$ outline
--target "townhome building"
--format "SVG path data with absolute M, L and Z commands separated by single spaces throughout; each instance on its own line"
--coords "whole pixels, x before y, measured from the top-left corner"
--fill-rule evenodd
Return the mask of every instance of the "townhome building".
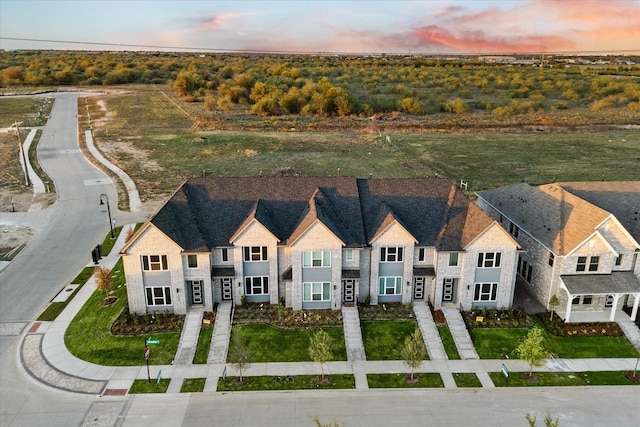
M 522 247 L 517 269 L 520 280 L 544 306 L 555 309 L 565 322 L 585 320 L 585 314 L 602 313 L 605 320 L 613 320 L 618 316 L 625 317 L 624 309 L 632 320 L 636 320 L 640 298 L 640 263 L 638 259 L 640 235 L 640 182 L 586 182 L 582 183 L 555 183 L 534 187 L 525 183 L 479 192 L 477 203 L 508 230 Z M 558 307 L 550 307 L 549 303 L 555 294 L 559 302 Z
M 445 179 L 360 179 L 345 177 L 272 177 L 222 178 L 188 178 L 134 235 L 122 250 L 130 310 L 136 313 L 163 311 L 183 313 L 193 309 L 211 310 L 218 302 L 280 304 L 295 309 L 339 309 L 343 306 L 367 301 L 372 304 L 430 302 L 435 306 L 510 308 L 513 300 L 519 245 L 513 237 L 455 186 Z

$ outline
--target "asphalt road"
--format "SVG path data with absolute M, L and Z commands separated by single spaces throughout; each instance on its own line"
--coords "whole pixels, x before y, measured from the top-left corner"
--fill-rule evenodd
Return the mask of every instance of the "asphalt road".
M 538 416 L 540 426 L 547 410 L 560 420 L 560 426 L 638 426 L 640 399 L 639 387 L 568 387 L 525 389 L 468 389 L 321 391 L 173 394 L 157 395 L 132 395 L 124 397 L 97 397 L 59 391 L 43 385 L 27 375 L 21 366 L 19 348 L 21 338 L 19 334 L 0 334 L 0 411 L 0 426 L 150 426 L 314 426 L 311 416 L 318 416 L 322 423 L 336 422 L 345 426 L 402 426 L 406 425 L 453 426 L 528 426 L 524 415 L 530 413 Z M 114 206 L 115 194 L 106 176 L 88 163 L 80 153 L 77 143 L 76 94 L 57 92 L 52 114 L 40 142 L 39 155 L 44 168 L 55 181 L 58 191 L 58 201 L 45 211 L 17 214 L 0 218 L 0 223 L 20 222 L 33 225 L 38 231 L 35 239 L 0 275 L 0 325 L 26 325 L 35 318 L 46 304 L 90 259 L 90 251 L 103 237 L 109 229 L 106 211 L 99 203 L 100 193 L 106 193 Z

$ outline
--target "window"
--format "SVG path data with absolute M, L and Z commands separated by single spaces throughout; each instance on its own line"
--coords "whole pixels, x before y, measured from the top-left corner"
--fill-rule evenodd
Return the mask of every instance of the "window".
M 267 246 L 251 246 L 249 247 L 244 247 L 244 262 L 259 261 L 267 261 Z
M 143 271 L 154 271 L 167 270 L 168 268 L 167 259 L 167 255 L 143 255 L 142 257 Z
M 599 256 L 592 256 L 591 258 L 590 256 L 589 271 L 597 271 L 598 269 L 599 260 Z
M 449 256 L 449 266 L 458 266 L 459 253 L 450 253 Z
M 426 252 L 425 248 L 419 248 L 418 253 L 418 261 L 420 262 L 424 262 L 426 257 Z
M 555 256 L 554 254 L 550 252 L 548 258 L 548 264 L 549 266 L 553 266 L 554 264 Z
M 486 253 L 479 253 L 478 257 L 477 268 L 495 268 L 500 267 L 501 256 L 501 252 L 488 252 Z
M 171 288 L 168 286 L 160 286 L 156 287 L 146 287 L 146 300 L 147 306 L 153 306 L 170 305 L 172 304 L 171 297 Z
M 222 248 L 221 250 L 221 254 L 222 262 L 225 263 L 229 262 L 228 249 L 229 248 Z
M 519 227 L 512 222 L 510 222 L 509 225 L 509 232 L 514 238 L 518 238 L 519 234 Z
M 303 252 L 303 267 L 330 267 L 331 263 L 330 264 L 331 255 L 330 251 L 312 251 L 308 252 Z
M 586 269 L 587 256 L 579 256 L 577 262 L 576 271 L 580 272 L 581 271 L 585 271 Z
M 197 260 L 197 256 L 195 255 L 187 255 L 188 267 L 189 268 L 197 268 L 198 265 Z
M 355 251 L 352 249 L 347 249 L 345 252 L 345 258 L 347 262 L 353 262 L 355 258 Z
M 532 266 L 527 263 L 529 262 L 525 261 L 521 256 L 518 259 L 517 269 L 517 273 L 525 280 L 528 282 L 531 282 L 532 274 Z
M 582 300 L 582 304 L 587 305 L 593 304 L 592 303 L 592 295 L 584 295 Z
M 497 283 L 476 283 L 474 291 L 474 301 L 496 301 L 497 289 Z
M 263 295 L 269 293 L 268 288 L 268 276 L 260 276 L 258 277 L 245 277 L 245 295 Z
M 304 282 L 303 285 L 303 302 L 322 301 L 330 301 L 331 295 L 331 284 L 328 282 Z
M 578 305 L 580 302 L 580 298 L 581 297 L 577 296 L 572 299 L 572 305 Z
M 615 264 L 616 266 L 620 266 L 622 264 L 623 254 L 620 254 L 616 259 Z
M 382 247 L 380 254 L 380 262 L 403 262 L 403 247 Z
M 379 277 L 379 295 L 400 295 L 401 293 L 402 277 Z

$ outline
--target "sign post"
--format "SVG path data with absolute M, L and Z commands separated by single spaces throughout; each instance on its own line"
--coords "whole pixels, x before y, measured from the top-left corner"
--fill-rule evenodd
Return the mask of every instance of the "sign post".
M 145 351 L 144 355 L 146 362 L 148 377 L 148 382 L 151 383 L 150 377 L 149 364 L 150 350 L 147 344 L 147 340 L 145 337 Z

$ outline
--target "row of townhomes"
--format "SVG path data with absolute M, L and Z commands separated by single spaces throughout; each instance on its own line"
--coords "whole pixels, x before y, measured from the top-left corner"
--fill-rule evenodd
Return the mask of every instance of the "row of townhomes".
M 122 251 L 131 311 L 141 313 L 166 310 L 182 314 L 194 308 L 212 310 L 215 302 L 284 304 L 294 309 L 341 308 L 344 304 L 429 301 L 434 307 L 452 306 L 466 310 L 479 307 L 502 308 L 512 307 L 516 284 L 525 287 L 545 307 L 556 310 L 566 321 L 585 321 L 585 313 L 613 320 L 626 308 L 633 320 L 637 317 L 640 294 L 640 182 L 553 183 L 536 187 L 523 183 L 477 193 L 478 201 L 472 203 L 462 191 L 445 179 L 360 179 L 344 177 L 256 177 L 252 178 L 194 178 L 187 180 L 135 235 Z M 560 300 L 557 308 L 548 304 L 554 295 Z
M 598 320 L 613 320 L 618 316 L 626 316 L 621 310 L 628 307 L 632 321 L 637 318 L 640 295 L 640 182 L 583 182 L 579 183 L 555 183 L 534 187 L 525 183 L 479 192 L 477 203 L 506 229 L 519 243 L 523 250 L 517 263 L 519 282 L 528 287 L 536 298 L 547 308 L 554 294 L 560 303 L 555 309 L 566 322 L 593 319 L 596 314 L 601 314 Z
M 518 241 L 454 185 L 444 179 L 360 179 L 345 177 L 288 177 L 210 178 L 188 179 L 138 231 L 122 250 L 127 284 L 130 310 L 137 313 L 164 311 L 183 313 L 195 309 L 212 310 L 216 302 L 283 304 L 294 309 L 334 308 L 368 300 L 372 303 L 430 301 L 436 309 L 442 306 L 506 308 L 512 306 L 520 248 Z

